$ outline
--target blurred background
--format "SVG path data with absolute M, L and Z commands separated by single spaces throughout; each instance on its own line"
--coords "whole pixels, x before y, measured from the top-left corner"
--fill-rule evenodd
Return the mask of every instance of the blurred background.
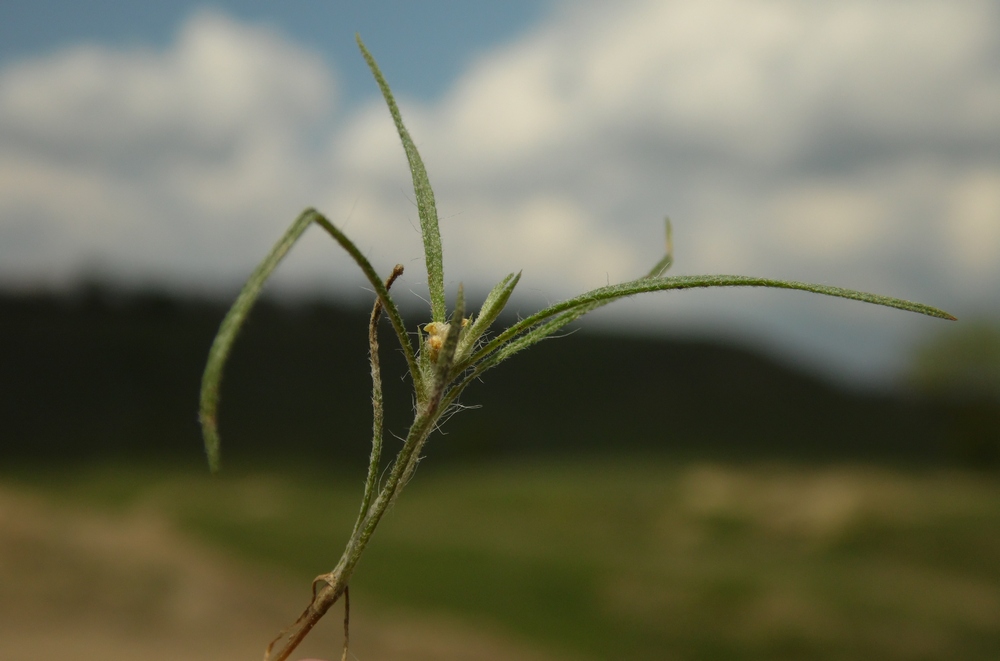
M 356 659 L 783 659 L 787 658 L 994 659 L 1000 652 L 1000 75 L 1000 2 L 542 2 L 132 3 L 43 1 L 0 5 L 0 503 L 0 658 L 232 658 L 256 653 L 304 607 L 310 578 L 334 566 L 360 500 L 370 425 L 366 325 L 372 297 L 349 257 L 312 230 L 282 265 L 238 343 L 223 388 L 224 471 L 207 478 L 196 416 L 200 374 L 213 334 L 242 281 L 304 206 L 316 206 L 354 239 L 381 273 L 400 261 L 408 270 L 395 289 L 410 325 L 426 322 L 426 279 L 412 187 L 394 128 L 353 40 L 360 32 L 391 83 L 436 188 L 449 296 L 463 282 L 473 308 L 506 273 L 524 269 L 506 321 L 583 290 L 643 274 L 663 253 L 663 215 L 673 218 L 676 274 L 739 273 L 852 287 L 940 306 L 960 318 L 956 323 L 789 291 L 676 292 L 635 298 L 601 309 L 566 337 L 543 343 L 467 390 L 462 411 L 432 440 L 418 476 L 380 529 L 352 584 Z M 387 453 L 398 447 L 411 406 L 399 353 L 386 349 Z M 306 651 L 326 659 L 339 656 L 339 624 L 331 620 Z

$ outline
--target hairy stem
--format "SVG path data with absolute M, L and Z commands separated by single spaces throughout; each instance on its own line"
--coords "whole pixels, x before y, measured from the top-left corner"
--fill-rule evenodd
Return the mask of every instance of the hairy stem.
M 419 409 L 402 448 L 396 458 L 389 476 L 379 493 L 355 529 L 335 569 L 328 574 L 318 577 L 314 583 L 322 581 L 323 587 L 315 593 L 312 601 L 297 621 L 271 644 L 285 640 L 272 661 L 285 661 L 315 625 L 346 590 L 351 576 L 363 552 L 382 517 L 393 502 L 411 474 L 417 457 L 427 438 L 434 429 L 444 409 L 440 406 L 447 384 L 436 382 L 432 394 Z M 453 357 L 461 325 L 461 316 L 464 311 L 460 294 L 453 321 L 459 321 L 452 327 L 439 360 L 445 360 L 449 346 Z M 437 374 L 449 374 L 448 366 L 439 368 Z M 270 645 L 265 655 L 265 661 L 271 661 Z
M 383 442 L 383 425 L 384 413 L 378 339 L 378 322 L 381 315 L 382 307 L 380 299 L 376 298 L 370 318 L 369 329 L 369 343 L 370 365 L 373 389 L 372 393 L 373 415 L 372 448 L 363 499 L 356 523 L 352 535 L 357 532 L 369 507 L 376 489 Z M 386 291 L 390 289 L 395 280 L 402 275 L 404 268 L 398 263 L 385 283 Z
M 314 581 L 314 586 L 318 583 L 322 583 L 322 587 L 314 592 L 312 600 L 300 617 L 293 625 L 281 633 L 268 647 L 265 652 L 264 661 L 286 661 L 320 620 L 346 591 L 348 576 L 343 573 L 339 568 L 329 574 L 318 577 Z M 275 645 L 281 641 L 285 641 L 277 650 L 272 658 L 272 651 Z

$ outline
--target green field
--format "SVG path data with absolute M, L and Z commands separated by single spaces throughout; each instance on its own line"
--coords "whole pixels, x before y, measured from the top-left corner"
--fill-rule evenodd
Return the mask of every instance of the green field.
M 542 649 L 584 659 L 1000 659 L 1000 480 L 996 474 L 860 466 L 811 466 L 771 463 L 705 463 L 649 458 L 548 461 L 481 467 L 422 469 L 379 529 L 352 583 L 352 600 L 387 614 L 405 610 L 438 613 L 530 642 Z M 107 467 L 8 473 L 5 481 L 63 500 L 111 511 L 156 511 L 190 535 L 254 561 L 281 567 L 307 580 L 332 568 L 343 547 L 360 498 L 363 476 L 321 475 L 316 470 L 228 471 L 215 480 L 196 470 Z

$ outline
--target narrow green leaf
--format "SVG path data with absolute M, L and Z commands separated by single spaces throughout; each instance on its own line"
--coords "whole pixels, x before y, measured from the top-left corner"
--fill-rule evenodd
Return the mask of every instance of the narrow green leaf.
M 505 352 L 502 356 L 498 353 L 496 362 L 491 361 L 491 365 L 536 342 L 578 317 L 608 302 L 641 293 L 679 289 L 719 287 L 762 287 L 801 290 L 831 296 L 845 298 L 919 313 L 938 318 L 954 320 L 953 315 L 933 307 L 900 299 L 831 286 L 744 276 L 720 275 L 678 276 L 664 278 L 646 278 L 596 289 L 579 296 L 543 309 L 509 328 L 482 348 L 469 360 L 474 364 L 524 333 L 533 340 L 511 345 L 511 351 Z M 537 335 L 533 327 L 557 315 L 565 322 L 539 326 Z
M 528 331 L 504 345 L 485 361 L 491 366 L 503 361 L 522 350 L 527 348 L 546 338 L 577 319 L 613 301 L 611 300 L 603 300 L 597 302 L 581 305 L 561 313 L 533 327 Z
M 464 315 L 464 295 L 463 286 L 459 283 L 455 307 L 444 344 L 438 357 L 435 379 L 435 396 L 439 398 L 440 392 L 448 385 L 449 377 L 456 353 L 461 332 Z
M 220 440 L 217 424 L 217 414 L 219 399 L 219 391 L 225 364 L 235 339 L 260 293 L 265 282 L 290 249 L 312 222 L 315 212 L 308 208 L 295 221 L 251 275 L 224 319 L 210 349 L 202 381 L 200 404 L 200 419 L 210 470 L 214 473 L 220 469 Z
M 385 99 L 403 145 L 409 163 L 417 204 L 423 239 L 433 321 L 444 322 L 447 316 L 445 300 L 442 247 L 434 194 L 423 162 L 415 145 L 403 123 L 400 112 L 388 85 L 373 57 L 362 42 L 360 35 L 356 35 L 356 41 Z
M 223 370 L 231 348 L 242 325 L 257 299 L 265 282 L 293 245 L 311 223 L 316 223 L 329 233 L 354 259 L 375 289 L 383 308 L 389 317 L 405 355 L 415 386 L 421 387 L 421 375 L 416 363 L 415 355 L 400 314 L 386 287 L 366 258 L 345 235 L 316 210 L 311 208 L 304 210 L 251 275 L 224 319 L 210 349 L 202 382 L 200 415 L 205 446 L 211 472 L 218 472 L 220 465 L 220 441 L 217 425 L 217 416 L 219 393 Z
M 462 338 L 457 351 L 459 356 L 464 355 L 490 327 L 504 308 L 521 276 L 520 271 L 516 274 L 511 273 L 498 283 L 491 291 L 485 300 L 479 314 L 473 321 Z
M 509 274 L 496 284 L 484 301 L 481 307 L 479 315 L 473 328 L 477 325 L 485 325 L 487 328 L 492 322 L 499 315 L 520 278 L 521 272 Z

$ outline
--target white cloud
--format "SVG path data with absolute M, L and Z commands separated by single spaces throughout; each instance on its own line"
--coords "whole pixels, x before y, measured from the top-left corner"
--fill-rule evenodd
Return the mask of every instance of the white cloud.
M 551 299 L 643 273 L 661 255 L 663 213 L 674 217 L 677 272 L 741 272 L 841 284 L 914 298 L 962 312 L 1000 308 L 1000 21 L 995 2 L 911 0 L 823 3 L 764 0 L 569 2 L 521 38 L 472 62 L 444 97 L 430 105 L 399 101 L 437 189 L 449 282 L 484 289 L 509 271 L 524 269 L 523 292 Z M 421 280 L 420 241 L 404 157 L 385 108 L 374 102 L 334 122 L 335 76 L 326 64 L 279 34 L 211 13 L 193 15 L 166 51 L 80 47 L 6 67 L 0 76 L 0 277 L 59 280 L 90 264 L 187 283 L 230 283 L 245 274 L 301 208 L 314 203 L 348 231 L 381 268 L 403 261 L 410 284 Z M 776 334 L 779 343 L 816 350 L 846 370 L 878 370 L 899 362 L 907 340 L 938 327 L 928 320 L 784 294 L 732 293 L 665 297 L 621 306 L 621 314 L 661 324 L 723 318 L 722 328 Z M 283 281 L 312 283 L 354 272 L 317 234 L 291 260 Z
M 1000 285 L 1000 167 L 990 170 L 974 171 L 961 178 L 952 189 L 953 197 L 949 217 L 954 230 L 950 234 L 951 241 L 946 244 L 945 251 L 948 256 L 967 271 L 970 280 L 984 274 L 988 277 L 978 285 L 995 288 Z
M 815 183 L 804 183 L 779 192 L 772 201 L 769 215 L 773 218 L 768 239 L 776 240 L 779 247 L 809 259 L 840 260 L 866 246 L 876 245 L 887 237 L 893 219 L 881 195 L 855 186 L 837 186 L 823 181 Z
M 192 16 L 168 51 L 118 51 L 96 46 L 82 46 L 6 67 L 0 74 L 0 227 L 0 271 L 6 279 L 61 281 L 84 267 L 192 283 L 198 279 L 232 275 L 265 247 L 275 231 L 261 222 L 265 214 L 287 217 L 304 204 L 299 200 L 311 191 L 308 141 L 332 111 L 334 86 L 331 73 L 321 60 L 264 29 L 242 25 L 220 15 L 206 12 Z

